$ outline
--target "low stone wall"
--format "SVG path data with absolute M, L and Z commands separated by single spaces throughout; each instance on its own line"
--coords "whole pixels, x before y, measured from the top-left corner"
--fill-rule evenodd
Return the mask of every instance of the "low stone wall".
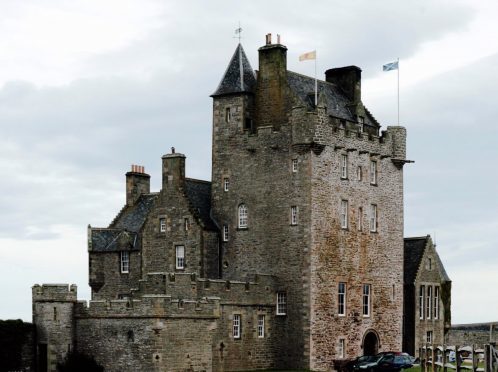
M 492 342 L 498 342 L 498 323 L 494 322 L 490 323 L 479 323 L 469 324 L 453 325 L 447 335 L 446 343 L 452 345 L 476 345 L 479 347 L 483 347 L 483 345 Z

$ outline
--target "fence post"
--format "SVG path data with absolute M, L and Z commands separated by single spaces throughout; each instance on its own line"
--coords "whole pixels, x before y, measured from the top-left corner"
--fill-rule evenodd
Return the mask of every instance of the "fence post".
M 461 358 L 459 350 L 459 346 L 457 345 L 455 345 L 455 356 L 456 368 L 456 372 L 460 372 L 461 360 Z
M 491 372 L 491 366 L 490 349 L 491 345 L 487 344 L 485 344 L 484 346 L 484 350 L 485 368 L 485 372 Z
M 471 350 L 472 356 L 472 368 L 473 372 L 477 372 L 477 367 L 475 351 L 475 344 L 472 344 Z
M 447 372 L 446 359 L 447 361 L 447 345 L 443 344 L 442 347 L 443 349 L 442 356 L 443 372 Z

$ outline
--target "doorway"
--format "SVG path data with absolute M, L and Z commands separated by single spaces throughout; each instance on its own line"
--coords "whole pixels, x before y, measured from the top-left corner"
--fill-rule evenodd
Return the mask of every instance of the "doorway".
M 373 331 L 368 331 L 365 335 L 364 337 L 363 346 L 364 355 L 375 355 L 378 353 L 379 347 L 379 340 L 377 334 Z

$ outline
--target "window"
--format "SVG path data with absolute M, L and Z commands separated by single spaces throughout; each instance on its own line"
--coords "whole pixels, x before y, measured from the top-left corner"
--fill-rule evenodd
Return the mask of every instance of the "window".
M 437 320 L 438 318 L 439 320 L 439 307 L 440 287 L 438 286 L 436 286 L 434 290 L 434 309 L 433 318 Z
M 230 182 L 228 177 L 225 177 L 223 183 L 223 188 L 226 193 L 229 189 L 229 186 Z
M 377 184 L 377 161 L 373 160 L 371 160 L 370 165 L 370 183 L 374 185 Z
M 189 219 L 188 218 L 184 218 L 184 230 L 187 231 L 188 231 L 190 226 L 189 221 Z
M 343 179 L 347 179 L 348 175 L 348 158 L 346 154 L 342 154 L 341 157 L 341 178 Z
M 340 282 L 338 286 L 338 315 L 343 316 L 346 314 L 346 283 L 342 282 Z
M 359 166 L 357 168 L 357 181 L 362 181 L 362 168 L 363 167 Z
M 183 245 L 178 245 L 180 246 L 176 246 L 176 269 L 184 269 L 185 267 L 185 249 Z
M 377 205 L 373 204 L 371 204 L 370 207 L 370 231 L 372 232 L 376 232 L 377 230 Z
M 429 258 L 427 260 L 427 268 L 428 270 L 432 270 L 432 260 L 433 259 Z
M 223 228 L 223 241 L 226 242 L 228 241 L 229 237 L 229 230 L 228 225 L 224 225 Z
M 245 126 L 244 125 L 244 130 L 251 130 L 252 128 L 252 119 L 250 118 L 245 118 L 244 124 Z
M 426 342 L 430 344 L 432 344 L 433 340 L 433 331 L 427 331 L 426 336 Z
M 363 311 L 363 316 L 367 317 L 370 316 L 370 300 L 371 286 L 368 284 L 364 284 L 363 287 L 363 307 L 362 305 Z
M 364 132 L 364 125 L 365 121 L 364 117 L 360 116 L 358 118 L 359 128 L 359 132 L 362 133 Z
M 120 254 L 120 269 L 121 273 L 129 273 L 129 252 L 127 251 L 121 251 Z
M 238 339 L 241 337 L 241 318 L 240 314 L 234 314 L 233 317 L 233 338 Z
M 298 159 L 292 159 L 292 172 L 296 173 L 298 170 Z
M 53 320 L 56 321 L 57 319 L 57 307 L 53 307 Z
M 277 302 L 276 315 L 286 315 L 286 304 L 287 306 L 286 292 L 278 292 L 277 295 Z
M 348 228 L 348 201 L 346 200 L 341 200 L 341 205 L 340 218 L 341 228 L 346 229 Z
M 231 111 L 230 107 L 227 107 L 225 110 L 225 120 L 228 124 L 231 120 Z
M 426 308 L 426 319 L 431 319 L 432 303 L 432 286 L 427 286 Z
M 258 338 L 264 338 L 265 334 L 265 315 L 260 315 L 262 314 L 258 315 L 258 321 L 257 325 L 258 333 Z
M 297 206 L 292 206 L 291 209 L 291 225 L 297 225 L 297 217 L 298 211 Z
M 247 228 L 248 224 L 248 210 L 245 204 L 241 204 L 238 209 L 238 227 L 241 228 Z
M 420 286 L 419 291 L 419 317 L 420 319 L 424 319 L 424 304 L 425 292 L 425 288 L 424 286 Z
M 338 347 L 338 358 L 343 359 L 345 356 L 345 340 L 344 338 L 340 338 L 339 340 Z
M 160 218 L 159 220 L 160 232 L 165 232 L 166 230 L 166 219 L 164 218 Z
M 363 207 L 359 207 L 358 210 L 357 223 L 357 227 L 358 231 L 362 231 L 363 229 L 363 223 L 362 225 L 363 219 Z

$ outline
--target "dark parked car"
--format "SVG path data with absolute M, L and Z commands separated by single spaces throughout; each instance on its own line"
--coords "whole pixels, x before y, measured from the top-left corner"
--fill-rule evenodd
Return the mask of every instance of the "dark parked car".
M 405 353 L 395 352 L 382 352 L 373 357 L 355 365 L 354 371 L 359 372 L 398 372 L 405 368 L 409 368 L 413 366 L 411 359 L 409 355 Z
M 359 365 L 367 362 L 372 361 L 377 357 L 375 356 L 370 356 L 364 355 L 351 360 L 344 364 L 340 367 L 340 371 L 353 372 L 358 370 L 357 367 Z

